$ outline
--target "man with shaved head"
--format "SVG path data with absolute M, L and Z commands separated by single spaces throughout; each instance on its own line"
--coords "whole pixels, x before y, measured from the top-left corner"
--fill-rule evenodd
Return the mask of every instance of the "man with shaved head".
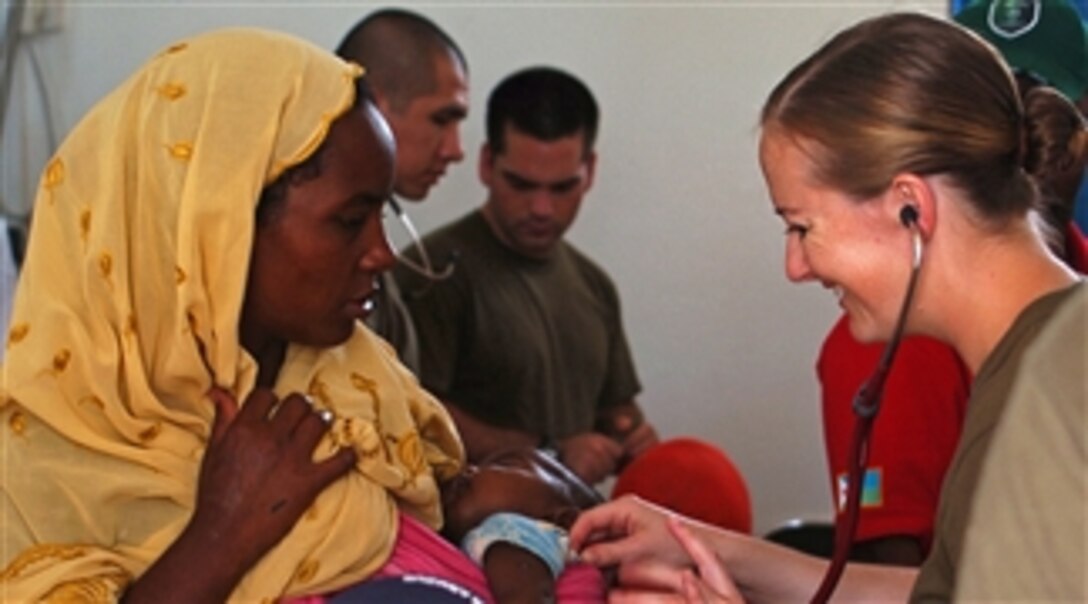
M 418 14 L 400 9 L 383 9 L 368 15 L 351 29 L 337 48 L 337 54 L 364 67 L 379 109 L 391 127 L 396 143 L 396 161 L 394 191 L 399 198 L 422 202 L 450 164 L 461 161 L 464 155 L 459 129 L 468 112 L 468 67 L 462 52 L 452 38 L 430 20 Z M 370 326 L 394 345 L 404 363 L 418 372 L 418 345 L 411 319 L 404 307 L 393 279 L 383 274 L 382 286 L 375 308 L 368 321 Z

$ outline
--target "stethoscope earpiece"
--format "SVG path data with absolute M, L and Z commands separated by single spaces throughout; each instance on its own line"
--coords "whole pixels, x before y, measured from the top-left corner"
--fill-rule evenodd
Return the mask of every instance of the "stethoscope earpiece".
M 902 206 L 899 217 L 901 222 L 904 226 L 909 228 L 917 225 L 919 215 L 917 207 L 909 204 Z

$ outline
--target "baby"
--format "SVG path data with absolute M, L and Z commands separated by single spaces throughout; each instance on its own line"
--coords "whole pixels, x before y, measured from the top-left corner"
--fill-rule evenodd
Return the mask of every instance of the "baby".
M 477 465 L 470 465 L 460 474 L 442 485 L 445 522 L 442 532 L 445 537 L 462 548 L 483 569 L 491 592 L 497 602 L 553 602 L 556 598 L 556 580 L 568 560 L 567 530 L 581 511 L 602 502 L 601 496 L 548 454 L 535 449 L 517 449 L 497 454 Z
M 507 451 L 465 468 L 460 474 L 442 483 L 444 527 L 440 535 L 406 513 L 402 513 L 397 545 L 386 565 L 367 582 L 332 599 L 331 604 L 353 604 L 396 601 L 461 604 L 561 602 L 565 604 L 602 604 L 606 597 L 606 578 L 592 565 L 571 561 L 565 532 L 580 512 L 602 502 L 601 496 L 548 453 L 528 448 Z M 679 438 L 661 443 L 633 461 L 617 480 L 612 493 L 632 493 L 702 521 L 746 533 L 751 531 L 751 508 L 743 478 L 727 457 L 715 446 L 690 438 Z

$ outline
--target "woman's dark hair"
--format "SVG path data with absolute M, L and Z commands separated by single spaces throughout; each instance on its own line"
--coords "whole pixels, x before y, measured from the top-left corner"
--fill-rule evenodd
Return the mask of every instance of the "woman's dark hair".
M 1077 187 L 1083 174 L 1088 156 L 1088 124 L 1073 104 L 1053 88 L 1038 86 L 1026 91 L 1023 95 L 1026 116 L 1028 145 L 1024 163 L 1026 169 L 1035 177 L 1043 197 L 1044 217 L 1054 228 L 1063 229 L 1072 218 Z
M 583 132 L 584 152 L 587 157 L 593 150 L 598 129 L 599 113 L 597 104 L 590 90 L 577 78 L 563 71 L 549 67 L 532 67 L 514 73 L 498 84 L 489 97 L 486 116 L 487 143 L 494 154 L 501 154 L 505 149 L 505 129 L 508 124 L 518 131 L 541 141 L 550 141 Z
M 468 65 L 465 56 L 454 40 L 434 22 L 420 14 L 397 8 L 386 8 L 369 14 L 355 25 L 345 36 L 336 50 L 336 54 L 348 60 L 355 61 L 366 69 L 370 85 L 387 101 L 395 112 L 401 112 L 416 98 L 436 91 L 439 85 L 438 74 L 435 64 L 436 57 L 445 56 L 456 62 L 464 73 L 468 74 Z

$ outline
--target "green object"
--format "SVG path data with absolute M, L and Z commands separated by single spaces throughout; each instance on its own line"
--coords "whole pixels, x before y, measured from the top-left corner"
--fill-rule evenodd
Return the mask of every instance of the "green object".
M 1075 102 L 1088 92 L 1088 32 L 1083 19 L 1075 7 L 1066 0 L 981 0 L 966 7 L 954 17 L 957 22 L 977 33 L 997 48 L 1011 67 L 1026 71 L 1054 87 Z

